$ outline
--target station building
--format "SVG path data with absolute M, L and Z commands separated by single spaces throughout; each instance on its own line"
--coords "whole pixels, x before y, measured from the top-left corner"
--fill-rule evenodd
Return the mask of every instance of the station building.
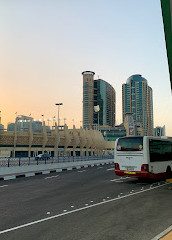
M 109 153 L 113 154 L 113 149 L 108 146 L 108 142 L 105 141 L 101 132 L 93 129 L 84 129 L 81 127 L 80 129 L 76 129 L 74 125 L 72 129 L 68 129 L 67 125 L 61 126 L 58 128 L 57 123 L 51 130 L 50 127 L 45 125 L 45 121 L 37 123 L 33 118 L 28 118 L 23 120 L 24 122 L 22 123 L 23 115 L 21 118 L 17 116 L 15 123 L 7 127 L 8 131 L 0 131 L 0 157 L 33 157 L 41 153 L 48 152 L 52 157 L 57 156 L 91 156 L 96 155 L 100 156 L 109 154 Z M 39 126 L 35 131 L 34 127 L 35 125 Z

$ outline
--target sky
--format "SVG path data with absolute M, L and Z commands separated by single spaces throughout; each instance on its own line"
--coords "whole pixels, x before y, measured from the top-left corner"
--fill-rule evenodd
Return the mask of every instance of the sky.
M 50 119 L 57 115 L 58 110 L 54 103 L 64 103 L 60 108 L 61 123 L 65 121 L 70 128 L 74 124 L 79 128 L 82 124 L 82 99 L 83 89 L 82 72 L 87 70 L 95 72 L 95 79 L 99 77 L 112 85 L 116 92 L 116 123 L 120 124 L 122 120 L 122 84 L 126 82 L 127 78 L 134 74 L 140 74 L 148 80 L 148 84 L 153 88 L 154 127 L 166 125 L 166 134 L 172 137 L 172 99 L 169 76 L 161 9 L 159 0 L 146 0 L 142 1 L 134 0 L 33 0 L 26 1 L 20 0 L 0 0 L 0 81 L 1 85 L 0 92 L 0 109 L 2 117 L 2 122 L 6 128 L 7 123 L 15 121 L 16 112 L 20 115 L 31 115 L 35 119 L 41 119 L 41 114 L 46 119 Z

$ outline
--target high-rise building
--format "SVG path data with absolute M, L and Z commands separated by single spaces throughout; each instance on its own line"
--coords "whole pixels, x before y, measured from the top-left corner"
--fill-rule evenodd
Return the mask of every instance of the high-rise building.
M 142 126 L 143 130 L 143 135 L 152 136 L 153 134 L 153 103 L 152 88 L 148 86 L 148 81 L 139 74 L 135 74 L 137 75 L 133 75 L 128 78 L 126 84 L 122 84 L 122 102 L 123 118 L 123 122 L 125 121 L 125 117 L 127 113 L 132 113 L 133 119 L 136 122 L 140 122 Z
M 154 136 L 158 137 L 165 136 L 166 136 L 165 125 L 162 127 L 158 126 L 154 128 Z
M 90 71 L 86 71 L 82 73 L 83 77 L 83 126 L 90 124 L 93 124 L 94 106 L 94 77 L 95 73 Z
M 115 112 L 116 94 L 114 89 L 110 84 L 105 81 L 101 79 L 94 80 L 94 77 L 95 73 L 90 71 L 86 71 L 82 73 L 83 77 L 83 126 L 94 125 L 105 126 L 109 126 L 114 127 L 115 125 Z M 95 106 L 99 106 L 99 110 L 95 113 L 94 108 Z

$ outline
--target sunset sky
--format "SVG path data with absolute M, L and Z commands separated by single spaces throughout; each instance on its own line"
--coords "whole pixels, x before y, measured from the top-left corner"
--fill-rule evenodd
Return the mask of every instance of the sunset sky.
M 20 115 L 30 115 L 36 119 L 40 119 L 42 114 L 47 119 L 57 115 L 57 107 L 55 103 L 63 102 L 60 111 L 61 122 L 65 117 L 67 125 L 72 128 L 73 122 L 78 128 L 81 124 L 82 118 L 82 72 L 88 70 L 95 72 L 95 79 L 98 77 L 110 83 L 116 89 L 116 121 L 118 125 L 122 120 L 122 83 L 125 83 L 128 77 L 134 74 L 140 74 L 146 79 L 153 90 L 154 126 L 166 126 L 166 134 L 172 137 L 172 100 L 168 68 L 160 1 L 156 0 L 146 0 L 142 1 L 134 0 L 33 0 L 26 1 L 20 0 L 0 0 L 0 78 L 1 82 L 0 95 L 0 110 L 2 114 L 2 123 L 6 126 L 8 122 L 14 122 L 16 113 Z

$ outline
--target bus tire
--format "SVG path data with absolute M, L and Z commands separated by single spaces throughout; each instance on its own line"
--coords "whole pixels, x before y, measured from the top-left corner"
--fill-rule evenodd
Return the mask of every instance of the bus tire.
M 172 178 L 172 172 L 170 166 L 168 166 L 166 172 L 166 179 Z

